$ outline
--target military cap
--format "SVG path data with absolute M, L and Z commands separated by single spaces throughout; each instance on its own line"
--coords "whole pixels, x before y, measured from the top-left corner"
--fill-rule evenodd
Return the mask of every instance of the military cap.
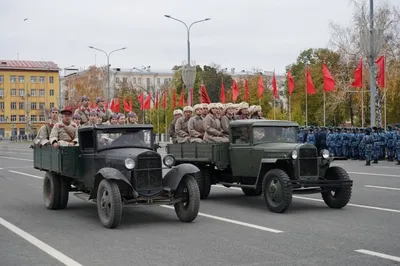
M 136 113 L 133 112 L 129 112 L 128 115 L 128 117 L 137 117 Z
M 51 112 L 59 112 L 59 109 L 55 107 L 54 106 L 51 110 Z
M 89 97 L 87 96 L 82 96 L 81 98 L 81 102 L 85 101 L 85 100 L 89 101 Z
M 111 115 L 110 119 L 118 119 L 119 117 L 117 116 L 119 115 L 115 113 Z
M 203 108 L 202 104 L 195 104 L 193 107 L 193 111 L 196 111 L 198 109 L 202 109 Z
M 366 128 L 365 131 L 370 133 L 371 132 L 371 128 Z
M 209 104 L 208 105 L 208 110 L 210 110 L 214 108 L 218 108 L 216 103 L 211 103 Z
M 188 112 L 193 112 L 193 108 L 190 106 L 186 106 L 183 108 L 183 112 L 190 111 Z
M 118 113 L 118 119 L 122 117 L 124 117 L 126 116 L 122 113 Z
M 183 115 L 183 114 L 182 110 L 178 109 L 174 110 L 173 113 L 174 117 L 176 115 Z
M 103 97 L 97 97 L 96 100 L 96 104 L 98 104 L 100 102 L 104 102 L 105 101 Z
M 89 116 L 98 116 L 98 114 L 95 110 L 91 110 L 89 113 Z
M 377 130 L 378 128 L 375 126 L 372 127 L 373 130 Z
M 73 112 L 72 111 L 70 108 L 64 108 L 60 113 L 63 115 L 69 115 L 67 114 L 72 115 Z
M 206 109 L 204 108 L 208 108 L 208 104 L 207 103 L 203 103 L 201 104 L 202 108 Z
M 244 102 L 240 103 L 240 105 L 238 107 L 239 110 L 244 109 L 248 109 L 249 108 L 249 104 L 245 102 Z
M 225 106 L 221 103 L 216 103 L 216 108 L 221 109 L 225 108 L 223 107 Z
M 233 104 L 231 103 L 226 103 L 224 106 L 224 110 L 230 109 L 231 108 L 235 108 Z
M 72 118 L 75 119 L 81 119 L 81 116 L 77 113 L 73 115 Z

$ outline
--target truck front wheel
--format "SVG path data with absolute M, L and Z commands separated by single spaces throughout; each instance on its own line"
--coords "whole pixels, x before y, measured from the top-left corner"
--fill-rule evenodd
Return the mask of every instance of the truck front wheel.
M 191 175 L 185 175 L 181 181 L 176 191 L 176 197 L 179 197 L 183 200 L 174 204 L 174 208 L 177 216 L 181 222 L 192 222 L 198 215 L 200 203 L 200 195 L 199 188 L 194 177 Z
M 334 188 L 330 191 L 325 191 L 321 193 L 323 199 L 326 205 L 332 208 L 338 209 L 342 208 L 346 206 L 350 200 L 352 192 L 352 186 L 342 187 Z M 346 181 L 350 180 L 348 173 L 344 169 L 340 167 L 335 166 L 328 168 L 325 177 L 328 180 L 341 180 Z
M 97 205 L 98 215 L 102 224 L 107 228 L 116 228 L 120 223 L 122 215 L 122 202 L 119 188 L 116 182 L 112 180 L 102 179 L 98 187 L 97 194 L 97 199 L 96 201 Z
M 283 170 L 279 169 L 272 169 L 266 173 L 265 178 L 264 176 L 262 187 L 265 201 L 267 206 L 270 211 L 278 213 L 282 213 L 286 211 L 289 207 L 292 201 L 292 196 L 293 192 L 290 186 L 290 179 L 288 175 Z

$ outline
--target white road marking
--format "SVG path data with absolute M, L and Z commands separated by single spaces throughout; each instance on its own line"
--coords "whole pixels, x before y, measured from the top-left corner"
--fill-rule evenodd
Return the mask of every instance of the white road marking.
M 32 159 L 18 158 L 12 157 L 0 156 L 0 159 L 3 159 L 1 158 L 6 159 L 16 160 L 27 161 L 34 161 Z
M 45 252 L 62 263 L 69 266 L 82 266 L 82 264 L 81 264 L 67 256 L 55 249 L 38 239 L 14 225 L 12 224 L 0 217 L 0 224 L 32 244 L 38 248 Z
M 356 204 L 348 203 L 347 206 L 357 207 L 361 208 L 377 210 L 383 211 L 396 213 L 400 213 L 400 210 L 385 208 L 378 207 L 365 205 Z M 300 196 L 293 196 L 293 198 L 301 199 L 304 200 L 320 202 L 324 202 L 323 200 L 319 199 L 312 198 Z M 227 188 L 223 186 L 217 185 L 216 185 L 213 187 L 228 189 L 241 190 L 241 189 L 236 187 L 232 188 Z
M 32 168 L 33 170 L 33 167 L 31 166 L 17 166 L 13 167 L 8 167 L 0 168 L 1 169 L 17 169 L 28 168 Z
M 355 250 L 355 252 L 363 253 L 364 254 L 378 257 L 394 261 L 399 262 L 400 262 L 400 257 L 389 255 L 382 253 L 380 253 L 368 250 L 362 249 L 357 249 L 359 250 Z
M 365 187 L 370 188 L 385 189 L 389 190 L 393 190 L 400 191 L 400 188 L 388 187 L 379 186 L 369 185 L 365 185 Z
M 359 172 L 346 172 L 350 174 L 362 175 L 379 176 L 394 177 L 400 177 L 400 175 L 386 174 L 371 173 Z M 400 168 L 399 169 L 400 171 Z
M 24 153 L 16 152 L 4 151 L 0 151 L 2 153 L 9 153 L 13 154 L 28 155 L 34 155 L 31 153 Z
M 27 151 L 30 149 L 11 149 L 5 148 L 7 149 L 0 148 L 0 151 Z
M 9 172 L 22 175 L 32 177 L 39 179 L 44 179 L 43 177 L 34 175 L 21 172 L 10 170 L 8 170 Z
M 243 222 L 235 220 L 225 218 L 218 216 L 216 216 L 199 212 L 198 215 L 199 216 L 206 217 L 212 219 L 221 221 L 229 223 L 243 226 L 259 230 L 274 233 L 283 233 L 284 231 L 279 230 L 266 227 L 248 223 Z M 165 205 L 160 206 L 166 208 L 170 209 L 174 209 L 174 207 Z
M 373 166 L 374 168 L 378 168 L 393 169 L 399 169 L 400 171 L 400 167 L 392 166 Z
M 332 162 L 332 165 L 335 166 L 344 166 L 345 164 L 338 163 Z

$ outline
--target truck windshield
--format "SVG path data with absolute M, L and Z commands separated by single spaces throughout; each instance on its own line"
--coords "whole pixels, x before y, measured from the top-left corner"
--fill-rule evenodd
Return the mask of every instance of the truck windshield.
M 152 140 L 151 138 L 152 134 L 151 130 L 129 129 L 104 129 L 100 130 L 97 130 L 97 137 L 98 149 L 121 148 L 137 147 L 152 148 Z
M 292 127 L 272 126 L 268 126 L 266 127 L 254 127 L 253 130 L 254 144 L 264 143 L 268 142 L 295 143 L 297 142 L 297 127 Z

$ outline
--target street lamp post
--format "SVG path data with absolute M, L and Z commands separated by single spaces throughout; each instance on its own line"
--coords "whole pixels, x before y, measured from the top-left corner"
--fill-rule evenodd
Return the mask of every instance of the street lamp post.
M 183 21 L 173 17 L 169 15 L 163 15 L 167 18 L 177 21 L 181 23 L 186 27 L 187 33 L 187 65 L 183 70 L 183 71 L 188 72 L 186 76 L 191 78 L 186 78 L 185 77 L 184 81 L 186 88 L 187 86 L 188 92 L 188 105 L 192 105 L 192 101 L 191 103 L 192 98 L 190 94 L 190 90 L 191 86 L 193 86 L 195 79 L 196 76 L 195 73 L 196 68 L 191 68 L 190 47 L 190 31 L 193 25 L 203 22 L 209 21 L 212 18 L 207 18 L 200 20 L 192 22 L 189 26 L 184 22 Z
M 94 46 L 89 46 L 90 49 L 98 50 L 98 51 L 102 52 L 106 55 L 107 59 L 107 81 L 108 85 L 107 94 L 107 101 L 109 104 L 110 100 L 110 66 L 109 59 L 112 53 L 123 50 L 127 49 L 127 47 L 120 48 L 112 51 L 109 53 L 108 53 L 101 49 L 93 47 Z

